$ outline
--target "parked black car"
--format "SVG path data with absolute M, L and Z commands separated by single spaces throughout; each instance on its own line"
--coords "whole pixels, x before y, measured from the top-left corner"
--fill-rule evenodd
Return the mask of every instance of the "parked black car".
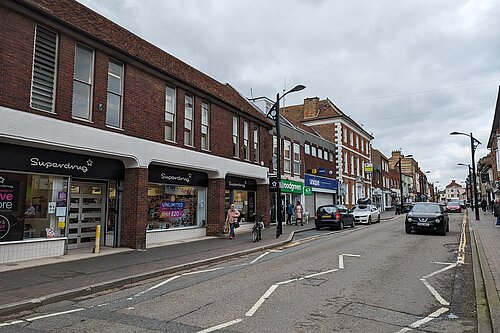
M 318 231 L 322 227 L 328 227 L 333 228 L 342 229 L 346 226 L 351 226 L 353 229 L 355 226 L 355 222 L 353 216 L 349 211 L 347 207 L 343 205 L 325 205 L 317 208 L 315 216 L 315 226 Z
M 444 237 L 449 230 L 449 217 L 442 205 L 431 202 L 423 202 L 421 203 L 415 203 L 413 207 L 406 217 L 405 228 L 406 233 L 409 234 L 414 230 L 425 230 L 437 232 Z

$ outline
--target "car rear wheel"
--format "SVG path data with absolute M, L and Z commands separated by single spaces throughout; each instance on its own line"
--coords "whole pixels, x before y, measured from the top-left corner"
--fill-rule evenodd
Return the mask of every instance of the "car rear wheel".
M 344 225 L 343 221 L 340 221 L 339 228 L 339 230 L 343 230 L 344 229 Z
M 409 225 L 405 225 L 405 230 L 406 234 L 410 234 L 412 230 L 410 226 Z
M 380 215 L 378 215 L 377 222 L 378 223 L 380 223 Z
M 353 218 L 351 225 L 351 228 L 355 228 L 355 222 Z
M 371 217 L 370 218 L 369 216 L 368 221 L 369 226 L 372 222 L 371 221 Z

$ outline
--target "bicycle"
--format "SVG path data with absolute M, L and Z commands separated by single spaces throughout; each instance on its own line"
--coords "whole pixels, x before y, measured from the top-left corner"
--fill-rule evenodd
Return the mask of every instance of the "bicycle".
M 252 238 L 253 242 L 256 242 L 262 239 L 262 230 L 264 227 L 263 219 L 263 215 L 261 215 L 258 220 L 256 217 L 255 222 L 252 228 Z

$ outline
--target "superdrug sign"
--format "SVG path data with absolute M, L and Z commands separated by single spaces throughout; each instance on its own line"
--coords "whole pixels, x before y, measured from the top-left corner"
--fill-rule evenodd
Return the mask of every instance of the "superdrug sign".
M 86 155 L 75 154 L 36 148 L 6 144 L 0 144 L 0 169 L 50 174 L 69 175 L 79 177 L 109 179 L 123 179 L 124 175 L 124 164 L 120 161 Z
M 148 182 L 181 185 L 208 187 L 208 177 L 206 173 L 188 170 L 173 168 L 166 167 L 154 165 L 150 165 L 149 168 Z

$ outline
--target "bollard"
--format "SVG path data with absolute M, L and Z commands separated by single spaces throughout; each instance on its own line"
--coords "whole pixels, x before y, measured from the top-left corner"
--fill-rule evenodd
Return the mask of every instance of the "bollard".
M 99 253 L 100 251 L 100 237 L 101 225 L 96 225 L 96 230 L 95 245 L 92 252 L 95 253 Z

